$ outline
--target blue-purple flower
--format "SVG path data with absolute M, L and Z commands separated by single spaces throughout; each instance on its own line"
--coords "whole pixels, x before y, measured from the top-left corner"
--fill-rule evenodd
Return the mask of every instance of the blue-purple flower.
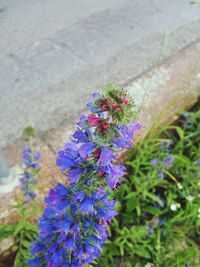
M 122 181 L 118 178 L 122 178 L 126 173 L 126 168 L 122 165 L 118 165 L 108 164 L 106 167 L 107 178 L 108 186 L 109 189 L 114 189 L 120 185 Z
M 117 156 L 113 154 L 113 152 L 109 149 L 106 147 L 102 147 L 100 151 L 100 154 L 98 162 L 101 165 L 106 165 L 110 162 L 116 159 Z
M 174 157 L 172 155 L 168 155 L 165 161 L 162 163 L 164 167 L 165 166 L 167 168 L 171 168 L 172 166 L 173 160 L 174 162 Z
M 117 214 L 115 210 L 116 205 L 116 201 L 111 199 L 109 191 L 118 187 L 122 181 L 122 177 L 126 174 L 126 167 L 117 163 L 117 149 L 132 148 L 134 132 L 142 127 L 140 124 L 130 122 L 129 125 L 121 123 L 121 119 L 116 116 L 116 112 L 120 112 L 124 108 L 122 113 L 125 117 L 125 111 L 132 108 L 131 101 L 125 91 L 113 89 L 112 94 L 109 86 L 109 91 L 105 95 L 95 94 L 92 101 L 87 104 L 90 114 L 82 114 L 77 124 L 77 128 L 72 137 L 71 142 L 67 143 L 64 150 L 59 151 L 56 163 L 69 179 L 69 185 L 58 183 L 55 188 L 50 189 L 49 195 L 45 199 L 46 207 L 38 224 L 40 230 L 37 241 L 31 247 L 31 251 L 34 256 L 29 262 L 29 267 L 41 266 L 54 267 L 58 266 L 73 267 L 82 267 L 93 262 L 100 255 L 103 245 L 107 238 L 107 225 Z
M 64 171 L 72 167 L 74 167 L 78 165 L 79 164 L 79 160 L 80 156 L 77 150 L 78 146 L 76 143 L 70 142 L 72 143 L 67 143 L 65 147 L 65 150 L 61 151 L 58 152 L 58 157 L 56 162 L 59 167 L 60 167 L 61 171 Z
M 141 124 L 137 123 L 133 123 L 128 126 L 124 125 L 118 127 L 118 131 L 120 135 L 120 137 L 115 138 L 113 142 L 112 143 L 120 149 L 130 149 L 132 147 L 133 143 L 134 132 L 141 129 Z
M 151 164 L 155 166 L 156 165 L 159 163 L 159 160 L 156 158 L 152 160 L 151 163 Z

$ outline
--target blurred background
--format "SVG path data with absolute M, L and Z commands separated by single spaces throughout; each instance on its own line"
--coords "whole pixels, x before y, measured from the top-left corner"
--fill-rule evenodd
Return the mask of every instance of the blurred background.
M 108 82 L 112 82 L 117 85 L 126 87 L 137 77 L 198 40 L 200 36 L 200 1 L 180 0 L 58 0 L 49 0 L 45 1 L 37 0 L 0 0 L 0 118 L 1 127 L 0 134 L 0 148 L 2 149 L 11 144 L 21 136 L 22 131 L 29 123 L 43 132 L 55 128 L 63 122 L 70 123 L 84 107 L 84 100 L 91 92 L 100 90 Z M 140 100 L 142 89 L 137 87 L 134 91 L 136 102 Z M 157 78 L 162 79 L 163 74 Z

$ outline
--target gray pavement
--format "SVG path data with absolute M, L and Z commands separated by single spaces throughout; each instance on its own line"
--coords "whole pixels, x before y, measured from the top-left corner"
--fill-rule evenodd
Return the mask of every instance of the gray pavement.
M 23 129 L 27 124 L 31 124 L 42 131 L 46 131 L 57 126 L 66 119 L 66 124 L 74 119 L 84 107 L 85 100 L 89 93 L 100 89 L 109 81 L 121 86 L 126 85 L 136 77 L 200 38 L 200 1 L 191 5 L 189 0 L 44 0 L 0 0 L 0 138 L 0 147 L 4 147 L 19 138 Z

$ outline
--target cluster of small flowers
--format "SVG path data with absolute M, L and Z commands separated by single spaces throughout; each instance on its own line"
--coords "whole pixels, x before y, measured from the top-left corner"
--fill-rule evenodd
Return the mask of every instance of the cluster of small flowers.
M 41 155 L 39 152 L 33 153 L 30 147 L 28 147 L 23 150 L 23 162 L 24 172 L 23 176 L 20 180 L 21 189 L 23 190 L 25 195 L 25 199 L 24 204 L 29 204 L 30 200 L 35 198 L 35 193 L 32 189 L 32 188 L 37 182 L 37 181 L 34 176 L 38 171 L 40 168 L 38 161 L 41 157 Z
M 140 129 L 141 125 L 132 123 L 130 117 L 128 124 L 122 123 L 123 119 L 132 110 L 133 104 L 126 91 L 108 87 L 110 88 L 103 95 L 97 94 L 93 94 L 93 100 L 87 104 L 90 114 L 82 114 L 77 124 L 77 128 L 70 142 L 65 145 L 65 150 L 58 152 L 57 164 L 69 179 L 69 185 L 57 184 L 55 188 L 50 190 L 48 197 L 45 200 L 47 206 L 44 210 L 44 214 L 39 221 L 39 226 L 40 230 L 38 240 L 31 247 L 31 251 L 34 256 L 29 262 L 30 267 L 41 267 L 45 266 L 50 267 L 81 267 L 94 261 L 100 254 L 102 247 L 106 240 L 107 236 L 107 225 L 117 213 L 115 212 L 116 200 L 111 200 L 109 190 L 116 189 L 122 181 L 121 179 L 126 172 L 125 166 L 117 164 L 117 150 L 128 148 L 132 146 L 134 131 Z
M 166 141 L 168 142 L 164 141 L 160 142 L 160 149 L 164 152 L 162 157 L 161 159 L 155 158 L 151 160 L 151 164 L 156 167 L 159 179 L 163 179 L 164 177 L 164 169 L 168 169 L 172 167 L 173 165 L 174 158 L 170 153 L 170 148 L 172 144 L 172 141 L 170 140 Z M 148 237 L 151 237 L 153 234 L 155 229 L 159 226 L 161 227 L 165 225 L 166 224 L 166 220 L 163 218 L 155 218 L 148 223 Z M 159 194 L 157 194 L 157 198 L 158 197 L 160 201 L 152 204 L 154 208 L 155 207 L 160 209 L 164 208 L 164 207 L 166 203 L 165 199 Z M 163 230 L 162 233 L 164 235 L 166 234 L 166 230 Z
M 153 236 L 154 231 L 157 227 L 161 227 L 165 226 L 166 222 L 166 219 L 161 216 L 153 219 L 149 222 L 148 221 L 147 227 L 148 225 L 148 235 L 146 236 L 150 237 Z M 166 203 L 165 199 L 159 194 L 157 194 L 158 200 L 159 198 L 159 203 L 157 202 L 153 203 L 152 206 L 160 209 L 163 209 Z M 166 230 L 164 230 L 166 229 L 162 230 L 162 234 L 164 235 L 166 234 Z
M 156 218 L 152 220 L 148 225 L 148 237 L 149 237 L 153 236 L 154 230 L 155 228 L 160 226 L 161 227 L 165 225 L 166 224 L 166 220 L 164 219 L 160 220 L 160 218 Z M 166 234 L 166 230 L 164 229 L 162 232 L 163 236 L 164 235 Z
M 187 129 L 190 129 L 192 126 L 191 114 L 187 112 L 184 112 L 183 115 L 183 120 L 182 121 L 184 125 Z
M 187 112 L 184 112 L 183 114 L 183 118 L 182 122 L 187 129 L 191 129 L 192 125 L 192 114 Z M 200 158 L 197 158 L 195 161 L 196 164 L 199 165 L 200 165 Z
M 151 162 L 152 165 L 157 166 L 159 170 L 158 171 L 158 177 L 159 179 L 163 179 L 164 177 L 164 173 L 163 168 L 167 168 L 168 169 L 172 167 L 172 164 L 174 160 L 174 158 L 170 153 L 169 155 L 169 150 L 172 143 L 172 142 L 170 139 L 167 143 L 162 141 L 160 144 L 161 149 L 165 151 L 166 152 L 164 158 L 161 160 L 154 158 Z

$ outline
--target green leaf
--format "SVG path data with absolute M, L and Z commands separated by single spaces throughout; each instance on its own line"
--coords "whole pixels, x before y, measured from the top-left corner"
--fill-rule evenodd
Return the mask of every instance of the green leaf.
M 26 222 L 24 225 L 24 228 L 27 230 L 29 230 L 37 233 L 38 231 L 38 227 L 34 224 L 31 223 L 27 221 Z
M 184 132 L 182 128 L 178 126 L 168 126 L 167 129 L 175 129 L 181 140 L 184 138 Z
M 161 205 L 162 205 L 162 202 L 160 198 L 156 195 L 147 191 L 146 190 L 144 194 L 150 198 L 154 201 Z
M 124 213 L 122 216 L 124 223 L 129 224 L 133 223 L 134 219 L 134 215 L 129 213 L 127 214 L 128 213 Z
M 21 244 L 24 248 L 29 249 L 30 246 L 32 242 L 29 242 L 23 239 L 21 242 Z
M 26 223 L 25 221 L 20 221 L 16 226 L 15 230 L 13 234 L 15 236 L 16 236 L 23 230 Z
M 107 241 L 105 245 L 105 248 L 103 249 L 107 250 L 107 251 L 109 254 L 110 257 L 112 254 L 112 256 L 116 256 L 120 253 L 119 252 L 115 244 L 110 241 Z
M 138 203 L 138 198 L 136 193 L 132 192 L 128 194 L 126 198 L 127 200 L 126 204 L 127 206 L 127 212 L 129 213 L 131 212 L 137 207 Z
M 133 241 L 134 242 L 138 240 L 140 240 L 146 237 L 147 237 L 148 231 L 147 226 L 146 226 L 140 225 L 142 226 L 132 226 L 129 231 L 129 235 L 130 237 Z
M 178 161 L 179 161 L 180 164 L 180 160 L 183 164 L 187 165 L 191 164 L 191 163 L 190 159 L 186 156 L 181 154 L 173 154 L 174 158 Z
M 178 183 L 177 179 L 168 171 L 166 170 L 164 170 L 164 173 L 168 175 L 168 177 L 169 177 L 176 183 Z
M 135 247 L 135 253 L 141 257 L 148 259 L 152 258 L 151 257 L 151 255 L 148 249 L 144 247 L 140 246 L 136 246 L 138 247 Z
M 120 252 L 120 255 L 123 256 L 124 254 L 124 246 L 123 242 L 122 242 L 118 244 Z
M 142 263 L 141 262 L 137 262 L 134 267 L 144 267 Z
M 161 214 L 161 209 L 160 209 L 156 207 L 149 206 L 145 206 L 143 209 L 144 211 L 150 213 L 155 216 L 159 216 L 157 215 Z
M 0 239 L 4 238 L 10 235 L 13 235 L 14 231 L 15 231 L 16 227 L 15 225 L 2 225 L 4 226 L 0 226 Z

